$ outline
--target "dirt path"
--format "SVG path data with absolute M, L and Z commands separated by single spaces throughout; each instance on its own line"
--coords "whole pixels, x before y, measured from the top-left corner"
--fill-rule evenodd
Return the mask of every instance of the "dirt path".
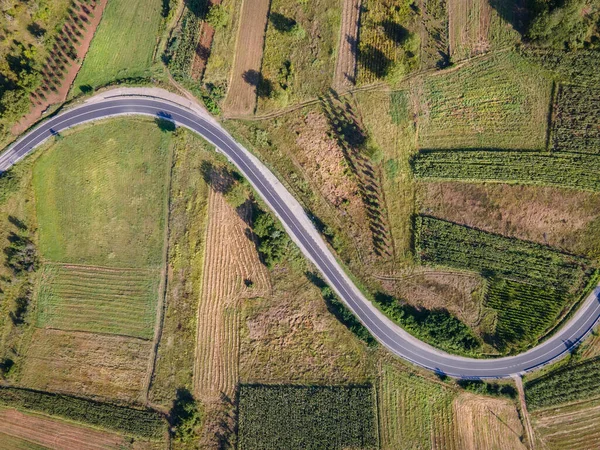
M 521 407 L 521 413 L 523 417 L 523 421 L 529 443 L 530 450 L 535 450 L 535 435 L 531 423 L 530 417 L 527 408 L 524 390 L 521 376 L 516 376 L 512 378 L 516 381 L 515 382 L 519 396 L 520 403 Z
M 96 30 L 101 20 L 103 12 L 108 0 L 97 0 L 90 14 L 85 15 L 89 23 L 83 22 L 78 29 L 73 25 L 65 24 L 61 33 L 63 35 L 75 36 L 80 32 L 79 43 L 75 44 L 76 57 L 72 59 L 62 53 L 63 61 L 68 60 L 67 69 L 62 80 L 58 81 L 61 85 L 55 87 L 56 90 L 44 90 L 52 79 L 55 83 L 58 77 L 52 73 L 52 67 L 53 61 L 48 61 L 43 72 L 42 85 L 31 97 L 32 108 L 11 130 L 12 135 L 17 136 L 33 125 L 50 106 L 64 102 L 82 64 Z
M 268 16 L 270 4 L 270 0 L 244 0 L 242 6 L 241 19 L 236 46 L 235 59 L 230 83 L 224 106 L 226 115 L 249 115 L 255 111 L 257 96 L 257 88 L 260 78 L 260 74 Z
M 55 420 L 41 416 L 25 414 L 11 409 L 0 409 L 0 433 L 23 439 L 36 444 L 52 449 L 71 450 L 83 450 L 118 449 L 125 448 L 127 442 L 120 436 Z
M 338 52 L 333 83 L 334 90 L 343 91 L 355 85 L 356 71 L 356 60 L 358 48 L 358 37 L 360 21 L 360 16 L 361 0 L 344 0 L 343 7 L 341 30 L 340 41 L 338 47 Z

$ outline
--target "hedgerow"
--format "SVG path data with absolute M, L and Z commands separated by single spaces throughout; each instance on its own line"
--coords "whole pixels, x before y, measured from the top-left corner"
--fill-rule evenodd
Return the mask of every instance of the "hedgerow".
M 591 191 L 600 191 L 600 155 L 579 153 L 514 151 L 507 151 L 490 149 L 486 150 L 469 150 L 456 149 L 452 150 L 423 150 L 413 157 L 411 164 L 416 178 L 472 181 L 482 181 L 517 182 L 527 184 L 552 185 Z
M 342 386 L 241 385 L 239 393 L 239 424 L 238 449 L 243 450 L 304 449 L 308 450 L 353 448 L 370 449 L 378 448 L 377 429 L 373 390 L 370 385 Z
M 15 408 L 35 411 L 98 427 L 116 431 L 130 436 L 153 439 L 158 439 L 162 438 L 166 429 L 166 423 L 161 414 L 155 411 L 146 409 L 134 409 L 85 399 L 76 397 L 11 387 L 0 387 L 0 404 Z
M 600 395 L 600 357 L 599 357 L 571 366 L 563 368 L 526 383 L 525 390 L 528 407 L 535 409 L 589 398 Z

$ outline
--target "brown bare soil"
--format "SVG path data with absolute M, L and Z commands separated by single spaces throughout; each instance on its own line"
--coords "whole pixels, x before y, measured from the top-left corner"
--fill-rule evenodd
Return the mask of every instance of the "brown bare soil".
M 215 430 L 223 420 L 223 414 L 227 409 L 227 405 L 233 401 L 239 377 L 240 317 L 240 300 L 268 294 L 271 287 L 268 272 L 259 259 L 254 242 L 247 237 L 246 232 L 247 226 L 244 219 L 248 219 L 250 210 L 242 205 L 237 211 L 227 203 L 223 195 L 213 190 L 209 196 L 209 220 L 207 232 L 202 289 L 198 314 L 197 343 L 194 376 L 194 394 L 205 403 L 205 427 L 204 440 L 209 441 L 215 437 Z
M 74 450 L 120 449 L 127 448 L 127 443 L 124 438 L 118 435 L 87 428 L 37 415 L 27 414 L 11 409 L 0 409 L 0 433 L 25 440 L 51 449 Z M 4 448 L 2 444 L 2 439 L 0 436 L 0 448 Z
M 241 22 L 237 40 L 234 65 L 230 84 L 224 106 L 225 112 L 227 116 L 252 114 L 256 108 L 257 87 L 260 77 L 261 66 L 270 0 L 245 0 L 242 5 Z
M 504 399 L 478 396 L 468 393 L 463 393 L 454 400 L 453 406 L 455 417 L 454 423 L 457 428 L 458 440 L 458 447 L 462 450 L 473 450 L 486 449 L 509 450 L 528 449 L 521 440 L 524 432 L 516 407 L 511 401 Z
M 586 450 L 598 448 L 598 442 L 600 442 L 600 399 L 594 399 L 587 401 L 535 411 L 532 415 L 532 421 L 540 448 L 554 450 Z
M 563 189 L 545 187 L 490 184 L 450 183 L 430 183 L 423 185 L 420 197 L 420 212 L 488 231 L 559 247 L 571 252 L 587 254 L 596 251 L 593 236 L 595 225 L 600 217 L 600 194 L 580 192 Z
M 82 64 L 91 42 L 102 17 L 103 12 L 108 0 L 95 0 L 95 6 L 92 11 L 92 14 L 87 15 L 89 23 L 83 22 L 82 29 L 79 30 L 82 34 L 77 44 L 74 43 L 76 54 L 76 60 L 69 60 L 69 65 L 67 70 L 65 71 L 63 80 L 58 80 L 59 85 L 55 91 L 50 90 L 44 91 L 40 88 L 37 92 L 33 93 L 31 98 L 32 102 L 32 106 L 30 110 L 11 130 L 12 134 L 17 136 L 34 124 L 50 106 L 64 102 Z M 75 31 L 69 25 L 65 25 L 65 29 L 72 35 Z M 48 78 L 52 78 L 53 74 L 44 72 L 44 81 Z M 45 70 L 51 70 L 49 67 Z
M 449 0 L 447 4 L 448 12 L 449 44 L 451 56 L 469 56 L 486 52 L 490 46 L 488 39 L 490 27 L 492 9 L 487 0 Z
M 472 327 L 477 327 L 481 319 L 482 293 L 482 280 L 479 276 L 468 273 L 419 269 L 405 276 L 392 279 L 382 279 L 382 285 L 385 290 L 404 300 L 408 303 L 418 308 L 435 309 L 446 309 L 455 315 L 461 320 Z
M 201 25 L 200 36 L 197 45 L 191 71 L 191 75 L 194 80 L 199 81 L 202 79 L 210 53 L 215 32 L 214 27 L 204 20 Z M 221 0 L 212 0 L 209 5 L 217 5 L 221 3 Z
M 360 16 L 361 0 L 344 0 L 343 6 L 340 41 L 338 47 L 338 52 L 333 83 L 333 87 L 337 90 L 342 91 L 354 86 L 356 81 L 356 61 L 358 46 L 358 37 L 360 21 Z
M 38 389 L 72 393 L 82 395 L 133 401 L 139 401 L 144 392 L 144 384 L 152 343 L 148 341 L 129 337 L 78 332 L 68 332 L 50 329 L 39 329 L 35 332 L 24 363 L 20 383 L 25 386 Z

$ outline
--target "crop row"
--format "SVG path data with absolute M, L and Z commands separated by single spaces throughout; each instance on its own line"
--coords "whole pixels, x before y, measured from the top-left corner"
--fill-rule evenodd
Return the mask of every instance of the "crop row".
M 596 358 L 574 365 L 563 368 L 526 383 L 525 386 L 526 396 L 528 404 L 532 409 L 546 407 L 568 402 L 591 398 L 600 395 L 600 358 Z
M 580 49 L 576 51 L 569 51 L 551 50 L 525 46 L 521 48 L 521 54 L 528 59 L 540 65 L 545 69 L 555 73 L 558 77 L 564 81 L 591 86 L 598 86 L 600 83 L 600 71 L 597 70 L 600 65 L 600 52 L 592 50 L 586 50 Z
M 533 284 L 537 286 L 576 291 L 583 287 L 585 280 L 591 271 L 587 261 L 583 258 L 567 254 L 543 245 L 490 233 L 427 216 L 418 216 L 415 221 L 415 251 L 420 260 L 425 263 L 475 271 L 489 277 L 495 276 Z
M 490 281 L 485 302 L 486 306 L 493 308 L 497 311 L 497 323 L 494 338 L 496 347 L 503 352 L 519 351 L 535 343 L 555 322 L 570 296 L 560 291 L 548 289 L 503 279 L 494 279 Z
M 76 397 L 10 387 L 0 387 L 0 404 L 19 409 L 31 410 L 94 426 L 116 431 L 131 436 L 154 439 L 162 438 L 166 429 L 166 423 L 161 415 L 156 411 L 145 409 L 136 409 L 98 402 Z
M 561 85 L 559 91 L 557 102 L 556 115 L 552 131 L 553 147 L 555 151 L 584 152 L 600 154 L 600 89 L 573 85 Z
M 173 74 L 180 77 L 184 77 L 189 75 L 195 56 L 199 35 L 201 20 L 198 15 L 192 8 L 188 8 L 185 13 L 182 19 L 181 24 L 175 36 L 171 40 L 167 52 L 168 65 Z
M 371 449 L 378 448 L 377 429 L 373 390 L 370 385 L 346 386 L 241 385 L 239 393 L 239 429 L 238 444 L 240 449 L 263 450 L 300 448 L 305 449 L 342 448 L 352 448 Z
M 553 185 L 591 191 L 600 191 L 600 155 L 580 153 L 544 152 L 485 150 L 470 150 L 455 149 L 451 150 L 424 150 L 415 155 L 411 162 L 413 172 L 417 178 L 473 181 L 481 181 L 518 182 L 528 184 Z

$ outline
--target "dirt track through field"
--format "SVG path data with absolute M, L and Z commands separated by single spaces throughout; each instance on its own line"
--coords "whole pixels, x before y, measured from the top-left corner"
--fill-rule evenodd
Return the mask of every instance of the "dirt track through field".
M 242 5 L 241 20 L 237 41 L 232 77 L 224 106 L 226 115 L 248 115 L 253 113 L 255 109 L 257 96 L 257 86 L 259 82 L 264 45 L 265 35 L 270 4 L 270 0 L 245 0 Z
M 120 436 L 54 420 L 40 416 L 26 414 L 10 409 L 0 409 L 0 432 L 18 438 L 53 449 L 70 450 L 82 450 L 115 449 L 125 448 L 126 444 L 125 440 Z
M 361 0 L 344 0 L 343 5 L 341 32 L 333 84 L 334 89 L 341 91 L 346 90 L 355 85 L 356 77 L 356 60 L 358 48 L 358 40 L 360 17 Z
M 226 201 L 222 194 L 211 191 L 209 198 L 209 221 L 207 233 L 202 290 L 198 314 L 197 346 L 194 375 L 195 395 L 204 400 L 212 399 L 217 400 L 223 395 L 233 399 L 238 378 L 240 312 L 239 303 L 240 298 L 264 295 L 270 288 L 268 273 L 260 261 L 253 242 L 246 235 L 247 225 L 237 212 Z M 242 207 L 242 216 L 247 216 L 250 211 Z

